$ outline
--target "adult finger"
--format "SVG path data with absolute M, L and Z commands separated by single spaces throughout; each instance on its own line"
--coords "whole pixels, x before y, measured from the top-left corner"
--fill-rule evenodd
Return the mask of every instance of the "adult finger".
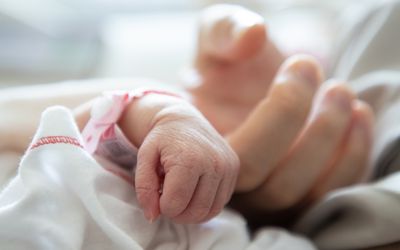
M 211 58 L 217 61 L 224 61 L 226 62 L 239 60 L 251 57 L 264 47 L 266 40 L 266 29 L 263 18 L 259 15 L 244 8 L 236 5 L 218 4 L 205 9 L 201 14 L 200 23 L 198 47 L 199 57 Z
M 354 99 L 354 95 L 349 88 L 342 84 L 333 84 L 321 91 L 310 119 L 304 130 L 286 158 L 264 183 L 259 192 L 263 193 L 263 197 L 269 197 L 270 202 L 265 204 L 266 208 L 276 210 L 288 208 L 304 198 L 313 185 L 333 160 L 346 132 L 350 128 L 352 113 L 352 103 Z
M 312 103 L 313 97 L 322 79 L 322 71 L 318 63 L 311 57 L 303 55 L 298 55 L 287 59 L 280 69 L 276 77 L 267 97 L 259 103 L 248 117 L 237 130 L 228 136 L 228 141 L 239 157 L 241 164 L 240 171 L 236 188 L 237 191 L 246 191 L 254 189 L 263 183 L 264 179 L 278 162 L 287 152 L 303 126 L 307 117 Z
M 359 181 L 364 177 L 369 174 L 367 169 L 368 165 L 369 153 L 371 149 L 372 142 L 373 115 L 369 106 L 361 101 L 356 101 L 353 105 L 353 117 L 351 127 L 348 135 L 344 143 L 342 153 L 339 159 L 334 164 L 336 165 L 332 167 L 330 172 L 325 174 L 316 184 L 313 188 L 310 195 L 312 200 L 318 199 L 330 191 L 338 188 L 347 186 Z

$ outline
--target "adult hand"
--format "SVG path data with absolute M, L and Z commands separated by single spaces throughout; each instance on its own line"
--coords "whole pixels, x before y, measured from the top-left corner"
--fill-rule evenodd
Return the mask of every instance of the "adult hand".
M 200 30 L 196 70 L 198 74 L 197 86 L 188 90 L 192 93 L 194 103 L 220 132 L 224 134 L 241 159 L 241 169 L 237 185 L 237 191 L 243 193 L 236 198 L 248 209 L 252 208 L 262 211 L 278 211 L 287 209 L 305 201 L 314 201 L 334 189 L 355 183 L 365 174 L 368 156 L 371 145 L 372 115 L 368 106 L 357 99 L 344 82 L 331 82 L 319 87 L 323 79 L 319 64 L 310 57 L 300 56 L 291 58 L 279 67 L 285 59 L 268 37 L 264 21 L 260 16 L 240 7 L 227 5 L 220 5 L 209 8 L 204 12 Z
M 195 62 L 196 82 L 191 82 L 189 91 L 192 95 L 195 106 L 203 113 L 219 132 L 225 135 L 233 131 L 246 118 L 249 113 L 266 94 L 270 84 L 284 58 L 275 46 L 268 38 L 264 21 L 262 17 L 239 6 L 227 5 L 216 5 L 203 11 L 200 25 L 197 56 Z

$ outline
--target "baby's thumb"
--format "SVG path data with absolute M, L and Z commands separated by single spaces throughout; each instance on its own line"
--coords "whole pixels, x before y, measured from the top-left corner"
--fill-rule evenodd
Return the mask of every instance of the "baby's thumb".
M 138 159 L 135 174 L 135 187 L 137 198 L 139 204 L 142 208 L 144 212 L 145 217 L 151 222 L 155 220 L 159 216 L 160 212 L 159 199 L 160 201 L 160 193 L 159 191 L 161 186 L 160 181 L 160 177 L 158 172 L 159 162 L 159 155 L 158 151 L 157 144 L 151 143 L 151 138 L 148 137 L 144 141 L 139 149 L 138 154 Z
M 266 41 L 266 29 L 263 18 L 259 15 L 244 8 L 239 6 L 224 4 L 220 4 L 209 7 L 203 11 L 200 20 L 199 45 L 199 59 L 207 57 L 222 61 L 234 61 L 246 59 L 254 55 L 262 49 Z

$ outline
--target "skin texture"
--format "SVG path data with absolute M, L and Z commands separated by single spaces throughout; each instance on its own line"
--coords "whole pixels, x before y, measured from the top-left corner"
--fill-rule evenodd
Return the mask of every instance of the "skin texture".
M 138 159 L 135 175 L 135 188 L 138 201 L 144 212 L 145 217 L 150 221 L 154 221 L 160 214 L 169 218 L 178 223 L 199 223 L 207 220 L 218 214 L 230 199 L 235 187 L 239 166 L 239 162 L 236 155 L 226 142 L 201 114 L 189 103 L 178 98 L 155 94 L 151 94 L 132 102 L 127 108 L 119 122 L 119 126 L 129 140 L 139 146 Z M 87 123 L 91 102 L 81 107 L 77 112 L 76 118 L 81 128 Z
M 357 98 L 345 82 L 332 79 L 325 82 L 319 62 L 309 56 L 299 55 L 287 58 L 279 52 L 268 36 L 267 28 L 261 16 L 236 6 L 221 5 L 212 7 L 204 11 L 200 26 L 198 52 L 194 69 L 198 76 L 197 81 L 188 87 L 188 92 L 192 94 L 193 102 L 196 106 L 227 140 L 238 155 L 241 163 L 240 173 L 236 187 L 237 192 L 231 204 L 249 218 L 254 217 L 259 223 L 269 223 L 271 218 L 282 217 L 294 219 L 286 214 L 296 214 L 332 190 L 359 182 L 368 175 L 367 162 L 372 143 L 373 115 L 368 105 Z
M 193 68 L 198 80 L 189 82 L 187 89 L 195 106 L 235 150 L 235 154 L 202 116 L 189 105 L 186 111 L 188 116 L 182 120 L 188 123 L 178 133 L 176 149 L 178 156 L 189 141 L 198 145 L 197 151 L 218 151 L 221 146 L 226 152 L 218 156 L 222 163 L 211 163 L 216 156 L 206 156 L 205 164 L 195 165 L 201 169 L 193 175 L 195 185 L 200 187 L 200 176 L 207 169 L 215 169 L 219 177 L 218 196 L 214 194 L 215 199 L 206 217 L 204 211 L 210 207 L 209 203 L 201 212 L 190 209 L 194 215 L 188 222 L 205 220 L 215 214 L 226 201 L 220 187 L 225 179 L 237 179 L 225 175 L 237 172 L 237 154 L 241 163 L 236 192 L 230 203 L 249 219 L 261 224 L 273 222 L 275 218 L 292 218 L 287 212 L 295 215 L 331 190 L 357 183 L 369 173 L 366 167 L 372 142 L 371 138 L 373 118 L 368 105 L 358 100 L 344 82 L 336 80 L 324 81 L 319 63 L 308 56 L 298 56 L 287 59 L 276 47 L 268 35 L 268 30 L 261 16 L 236 6 L 220 5 L 205 10 L 200 25 L 198 49 Z M 99 94 L 104 90 L 117 88 L 126 89 L 135 85 L 126 86 L 114 81 L 104 84 L 96 79 L 96 90 L 91 83 L 84 92 L 84 85 L 68 85 L 68 93 L 65 86 L 45 86 L 29 90 L 27 96 L 20 96 L 21 91 L 5 90 L 0 97 L 0 147 L 2 151 L 13 150 L 23 154 L 35 130 L 43 108 L 53 105 L 64 105 L 71 108 Z M 133 143 L 142 147 L 140 156 L 148 167 L 150 172 L 147 177 L 156 184 L 154 161 L 145 157 L 147 150 L 151 156 L 155 154 L 172 154 L 164 144 L 154 145 L 157 137 L 171 137 L 171 127 L 180 126 L 180 119 L 158 119 L 160 128 L 152 131 L 150 112 L 143 112 L 138 120 L 133 113 L 128 112 L 127 118 L 120 121 Z M 151 220 L 163 211 L 178 222 L 185 222 L 187 214 L 168 208 L 168 201 L 155 194 L 154 189 L 148 188 L 150 203 L 146 203 L 145 198 L 140 198 L 145 214 Z M 143 110 L 161 111 L 169 105 L 176 106 L 170 99 L 157 98 L 157 102 L 143 106 Z M 89 103 L 76 110 L 78 122 L 82 127 L 88 119 L 87 112 Z M 187 161 L 193 166 L 192 160 L 199 160 L 189 152 Z M 137 121 L 141 122 L 145 117 L 148 125 L 139 126 Z M 147 197 L 145 184 L 142 188 L 143 197 Z M 173 165 L 167 156 L 163 163 Z M 15 120 L 15 113 L 25 115 Z M 168 166 L 170 174 L 175 166 Z M 200 139 L 199 133 L 209 139 Z M 211 176 L 207 176 L 211 182 L 216 182 Z M 139 132 L 130 134 L 129 129 Z M 198 197 L 194 191 L 191 198 Z M 181 164 L 177 164 L 176 169 L 182 168 Z M 326 136 L 334 139 L 327 141 Z
M 138 199 L 148 220 L 154 220 L 160 213 L 180 223 L 192 223 L 204 221 L 217 214 L 228 201 L 234 186 L 237 193 L 230 204 L 250 219 L 262 224 L 270 222 L 270 218 L 286 218 L 292 221 L 299 212 L 332 190 L 359 182 L 365 173 L 371 144 L 372 114 L 367 104 L 358 100 L 345 83 L 335 80 L 325 82 L 320 64 L 310 56 L 300 55 L 285 58 L 268 37 L 264 20 L 259 16 L 240 7 L 228 5 L 217 5 L 204 11 L 200 26 L 198 52 L 194 68 L 199 80 L 187 89 L 194 104 L 226 140 L 240 159 L 239 175 L 235 184 L 238 163 L 236 156 L 206 120 L 190 106 L 170 97 L 146 97 L 130 106 L 120 122 L 120 126 L 131 141 L 140 146 L 135 184 L 138 194 Z M 162 182 L 163 193 L 159 194 Z

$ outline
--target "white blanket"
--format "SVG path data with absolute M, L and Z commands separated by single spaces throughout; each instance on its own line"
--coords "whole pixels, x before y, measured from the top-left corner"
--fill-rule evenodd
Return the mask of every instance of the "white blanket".
M 400 108 L 400 51 L 399 47 L 400 31 L 400 0 L 395 0 L 389 1 L 376 1 L 376 5 L 367 11 L 364 16 L 354 24 L 344 28 L 349 29 L 349 33 L 341 43 L 341 48 L 337 54 L 336 64 L 333 68 L 333 77 L 349 80 L 351 86 L 361 98 L 371 105 L 374 111 L 376 119 L 374 141 L 371 159 L 374 175 L 370 183 L 335 191 L 310 210 L 297 226 L 297 230 L 310 236 L 320 249 L 363 249 L 375 247 L 374 249 L 400 249 L 400 172 Z M 388 248 L 382 246 L 391 244 Z
M 102 159 L 98 162 L 82 148 L 80 134 L 69 111 L 60 107 L 53 107 L 44 112 L 38 129 L 29 148 L 23 157 L 15 177 L 5 186 L 0 194 L 0 249 L 14 250 L 39 249 L 75 250 L 82 249 L 89 250 L 128 249 L 132 250 L 141 249 L 175 250 L 182 249 L 204 250 L 211 249 L 256 249 L 286 250 L 294 249 L 305 250 L 316 249 L 307 240 L 291 235 L 280 229 L 263 229 L 252 243 L 250 240 L 245 222 L 239 215 L 231 211 L 225 210 L 216 218 L 206 223 L 195 225 L 184 225 L 174 224 L 165 218 L 161 218 L 152 223 L 147 221 L 137 203 L 132 182 L 127 181 L 130 177 L 123 174 L 118 175 L 118 167 Z
M 0 162 L 1 166 L 0 185 L 5 188 L 0 195 L 0 249 L 125 249 L 129 244 L 129 249 L 207 249 L 286 249 L 290 250 L 313 249 L 311 245 L 304 240 L 279 229 L 263 229 L 254 239 L 250 240 L 240 215 L 227 211 L 208 223 L 188 226 L 176 225 L 162 219 L 150 225 L 144 219 L 136 204 L 132 187 L 120 178 L 103 169 L 93 158 L 78 147 L 67 144 L 58 144 L 41 146 L 27 152 L 16 173 L 20 151 L 24 149 L 37 125 L 40 112 L 47 106 L 54 104 L 63 104 L 71 108 L 105 89 L 122 87 L 114 84 L 120 82 L 115 79 L 113 83 L 101 81 L 79 84 L 79 88 L 65 95 L 65 99 L 52 99 L 42 93 L 47 90 L 65 92 L 71 85 L 44 86 L 2 91 L 0 95 Z M 296 226 L 296 230 L 309 236 L 320 249 L 385 249 L 381 246 L 400 242 L 400 174 L 396 173 L 400 168 L 400 54 L 399 44 L 400 1 L 377 1 L 377 6 L 369 11 L 359 23 L 352 27 L 342 41 L 342 48 L 336 53 L 337 57 L 331 76 L 351 80 L 351 85 L 360 97 L 372 105 L 376 115 L 375 142 L 370 166 L 375 168 L 375 178 L 370 183 L 333 192 L 308 212 Z M 45 135 L 67 135 L 80 139 L 69 113 L 62 109 L 54 109 L 46 112 L 34 140 Z M 135 88 L 131 81 L 125 81 L 125 87 Z M 386 249 L 399 249 L 399 245 Z

